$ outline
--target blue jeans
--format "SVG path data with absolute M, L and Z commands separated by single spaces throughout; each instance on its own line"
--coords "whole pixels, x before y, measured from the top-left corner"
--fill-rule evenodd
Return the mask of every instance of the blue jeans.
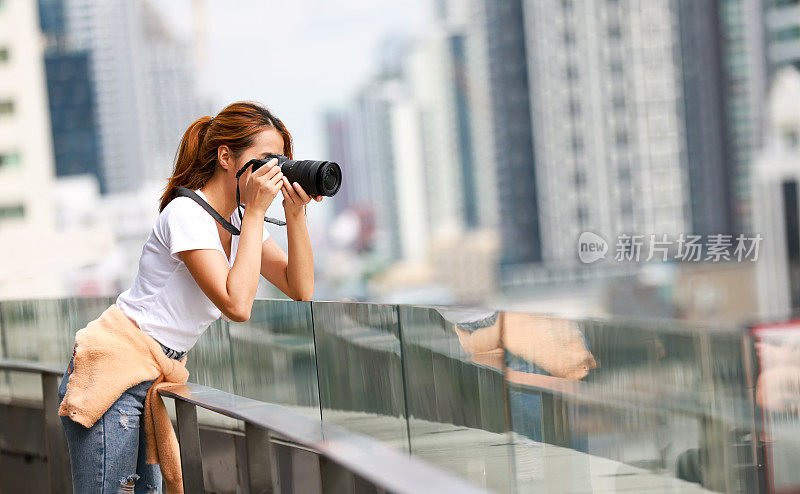
M 139 494 L 161 493 L 162 478 L 159 465 L 146 465 L 146 445 L 144 427 L 142 422 L 145 397 L 154 380 L 142 382 L 126 390 L 93 426 L 88 429 L 68 417 L 60 416 L 64 428 L 70 455 L 74 494 L 111 494 L 131 492 Z M 65 395 L 68 381 L 73 369 L 74 355 L 59 386 L 59 404 Z M 179 359 L 183 352 L 171 355 L 164 346 L 166 354 Z

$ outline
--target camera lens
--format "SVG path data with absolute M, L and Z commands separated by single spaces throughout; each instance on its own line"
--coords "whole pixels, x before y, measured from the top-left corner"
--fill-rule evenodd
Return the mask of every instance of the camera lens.
M 322 195 L 333 196 L 337 192 L 341 185 L 341 171 L 337 163 L 331 162 L 324 162 L 323 166 L 320 167 L 320 181 L 321 187 L 320 187 Z

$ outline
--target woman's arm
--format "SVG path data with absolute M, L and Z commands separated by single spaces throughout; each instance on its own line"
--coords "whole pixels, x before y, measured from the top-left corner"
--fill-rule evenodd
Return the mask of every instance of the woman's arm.
M 249 319 L 258 286 L 258 276 L 260 260 L 259 245 L 263 231 L 263 213 L 254 208 L 245 211 L 237 254 L 233 265 L 230 269 L 223 253 L 218 250 L 200 249 L 184 251 L 177 253 L 202 290 L 224 315 L 233 321 L 242 322 Z
M 311 199 L 297 182 L 290 186 L 288 180 L 284 178 L 284 184 L 282 189 L 284 197 L 283 205 L 285 211 L 288 242 L 288 256 L 271 238 L 264 242 L 262 247 L 261 274 L 270 282 L 292 299 L 307 301 L 312 298 L 314 290 L 314 268 L 313 253 L 307 228 L 304 207 Z M 321 201 L 322 197 L 318 197 L 314 200 Z
M 230 319 L 237 322 L 243 322 L 249 320 L 258 285 L 261 265 L 261 240 L 263 236 L 263 219 L 269 205 L 276 196 L 284 178 L 274 159 L 268 166 L 264 166 L 249 175 L 245 188 L 246 201 L 250 206 L 245 209 L 240 230 L 240 236 L 234 265 L 230 269 L 223 253 L 217 250 L 202 249 L 181 251 L 179 255 L 201 289 L 216 306 Z
M 304 215 L 301 211 L 299 216 L 286 216 L 288 243 L 288 254 L 282 250 L 272 238 L 267 239 L 262 246 L 261 274 L 282 292 L 294 300 L 310 300 L 314 291 L 314 275 L 313 254 Z

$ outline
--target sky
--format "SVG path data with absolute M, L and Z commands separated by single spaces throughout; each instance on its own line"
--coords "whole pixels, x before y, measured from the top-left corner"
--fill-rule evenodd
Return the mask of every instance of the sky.
M 268 106 L 287 126 L 295 139 L 295 157 L 299 159 L 325 159 L 325 141 L 322 124 L 325 110 L 344 106 L 378 68 L 377 53 L 381 41 L 390 36 L 413 36 L 423 30 L 429 19 L 429 0 L 297 0 L 287 1 L 265 0 L 206 0 L 206 60 L 201 69 L 201 84 L 208 92 L 215 111 L 235 100 L 256 100 Z M 151 0 L 153 4 L 180 35 L 189 38 L 192 34 L 192 5 L 202 0 Z

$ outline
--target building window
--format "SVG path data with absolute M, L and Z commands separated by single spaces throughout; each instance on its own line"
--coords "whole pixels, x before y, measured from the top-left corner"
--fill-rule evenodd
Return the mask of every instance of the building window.
M 581 105 L 579 100 L 575 97 L 571 97 L 569 104 L 569 112 L 572 117 L 576 117 L 580 116 L 581 112 Z
M 9 100 L 3 100 L 1 101 L 0 102 L 0 115 L 9 115 L 13 113 L 14 111 L 14 105 L 13 101 Z
M 572 63 L 568 63 L 565 71 L 567 80 L 572 81 L 576 80 L 578 77 L 578 69 L 576 65 Z
M 21 160 L 20 158 L 20 154 L 16 152 L 12 152 L 8 153 L 0 153 L 0 170 L 10 168 L 17 168 L 19 165 Z
M 626 102 L 625 95 L 621 92 L 615 91 L 612 98 L 612 105 L 615 110 L 620 110 L 626 108 Z
M 10 57 L 10 51 L 8 47 L 4 46 L 0 47 L 0 63 L 4 63 L 8 61 Z M 0 0 L 1 3 L 3 1 L 1 0 Z
M 573 151 L 577 153 L 583 150 L 584 144 L 582 136 L 578 134 L 573 134 L 572 138 L 571 139 L 571 146 Z
M 773 40 L 777 42 L 796 41 L 800 40 L 800 26 L 794 26 L 792 27 L 778 30 L 774 32 L 772 36 Z
M 800 145 L 800 136 L 797 130 L 788 130 L 783 133 L 783 139 L 787 147 L 791 149 L 796 148 Z
M 24 206 L 21 204 L 10 206 L 4 206 L 0 207 L 0 221 L 11 219 L 21 218 L 24 214 Z
M 576 218 L 580 225 L 584 225 L 587 222 L 588 218 L 588 214 L 587 210 L 585 206 L 582 205 L 577 208 L 576 213 Z

